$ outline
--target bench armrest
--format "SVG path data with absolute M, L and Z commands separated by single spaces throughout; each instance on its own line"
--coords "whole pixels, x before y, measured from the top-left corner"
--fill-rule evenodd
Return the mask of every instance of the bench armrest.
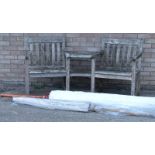
M 134 56 L 133 61 L 135 61 L 141 57 L 143 53 L 142 51 L 141 53 L 139 53 L 135 58 Z
M 140 53 L 136 56 L 135 57 L 130 59 L 129 63 L 135 62 L 140 58 L 142 57 L 143 52 Z

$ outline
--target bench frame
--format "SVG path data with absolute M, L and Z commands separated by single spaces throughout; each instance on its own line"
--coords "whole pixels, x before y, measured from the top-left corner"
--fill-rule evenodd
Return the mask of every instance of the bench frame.
M 118 63 L 121 61 L 120 56 L 118 52 L 117 50 L 119 50 L 120 51 L 119 47 L 118 47 L 119 45 L 124 46 L 129 46 L 126 50 L 127 54 L 126 57 L 127 55 L 126 61 L 127 65 L 130 65 L 131 63 L 131 75 L 130 77 L 128 72 L 119 72 L 121 73 L 114 71 L 116 72 L 106 71 L 105 73 L 104 69 L 99 71 L 97 70 L 96 65 L 96 59 L 94 59 L 94 63 L 92 66 L 92 84 L 93 84 L 92 88 L 93 88 L 92 92 L 96 91 L 95 90 L 95 78 L 115 79 L 123 80 L 127 80 L 131 81 L 131 95 L 139 95 L 140 93 L 140 76 L 141 66 L 141 62 L 143 51 L 143 40 L 139 39 L 129 39 L 131 40 L 123 39 L 102 39 L 102 50 L 101 55 L 104 55 L 104 53 L 110 54 L 110 47 L 107 46 L 115 46 L 115 47 L 111 47 L 111 50 L 116 47 L 117 49 L 115 55 L 115 59 L 113 56 L 112 60 Z M 136 50 L 133 49 L 135 48 L 128 48 L 132 46 L 137 46 L 138 52 L 139 50 L 138 54 L 135 54 Z M 131 57 L 131 49 L 134 50 Z M 104 60 L 102 59 L 102 61 L 108 61 L 104 59 Z M 105 44 L 107 44 L 106 48 L 105 49 Z M 124 47 L 121 48 L 122 51 Z M 108 59 L 110 58 L 108 54 Z M 124 51 L 125 53 L 125 48 Z
M 51 38 L 40 37 L 39 39 L 37 38 L 25 38 L 24 45 L 26 57 L 25 60 L 25 88 L 26 94 L 29 94 L 30 92 L 30 83 L 31 83 L 30 79 L 33 78 L 53 77 L 66 77 L 66 72 L 65 57 L 64 53 L 65 43 L 65 38 L 63 37 L 49 37 Z M 36 59 L 39 60 L 39 65 L 37 63 L 34 65 L 32 65 L 33 61 L 33 60 L 36 61 Z M 35 54 L 39 55 L 38 57 L 34 59 L 32 57 L 32 53 Z M 46 46 L 48 43 L 49 48 L 48 50 Z M 49 54 L 45 56 L 47 57 L 45 58 L 44 56 L 44 54 Z M 48 59 L 48 62 L 44 62 L 47 61 L 45 60 Z M 43 68 L 46 68 L 46 73 L 45 70 Z M 43 60 L 43 58 L 41 57 L 44 57 L 45 59 Z M 37 71 L 35 70 L 39 70 L 39 72 Z M 40 60 L 38 59 L 42 59 L 42 60 Z M 58 63 L 61 62 L 61 64 Z M 45 52 L 43 51 L 46 50 Z M 57 53 L 57 57 L 56 55 Z

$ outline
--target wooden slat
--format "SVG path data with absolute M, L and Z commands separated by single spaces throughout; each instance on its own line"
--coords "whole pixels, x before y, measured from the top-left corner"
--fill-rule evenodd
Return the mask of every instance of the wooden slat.
M 133 45 L 138 45 L 139 46 L 140 45 L 142 41 L 139 39 L 115 39 L 103 38 L 102 41 L 102 43 L 113 44 L 120 44 Z
M 90 79 L 91 75 L 90 73 L 70 73 L 70 76 L 73 77 L 89 77 Z
M 136 56 L 137 50 L 137 46 L 133 46 L 132 58 L 134 58 Z
M 51 69 L 56 69 L 61 68 L 59 69 L 66 68 L 60 64 L 61 65 L 49 65 L 51 66 L 44 65 L 40 66 L 42 65 L 39 65 L 35 66 L 37 65 L 33 66 L 35 65 L 31 66 L 33 65 L 29 66 L 30 69 L 42 69 L 46 68 Z
M 60 37 L 56 37 L 56 36 L 52 38 L 50 37 L 43 37 L 35 38 L 31 39 L 33 38 L 26 39 L 26 42 L 29 43 L 49 43 L 54 42 L 52 43 L 63 42 L 64 40 L 64 38 Z
M 106 65 L 109 65 L 109 61 L 110 49 L 110 44 L 107 44 L 105 53 L 105 57 L 106 61 L 105 59 Z
M 39 46 L 39 43 L 35 43 L 35 49 L 36 61 L 36 65 L 39 65 L 40 63 L 39 59 L 40 61 L 40 57 Z
M 132 48 L 132 46 L 130 45 L 128 46 L 127 55 L 127 63 L 131 60 Z
M 52 65 L 56 64 L 55 63 L 55 59 L 56 55 L 55 56 L 56 53 L 56 49 L 55 51 L 56 47 L 55 49 L 55 43 L 52 43 Z
M 57 45 L 57 64 L 61 63 L 60 62 L 61 52 L 61 44 L 59 43 L 55 44 Z
M 102 51 L 106 50 L 106 47 L 104 42 L 102 42 L 101 48 L 102 46 Z
M 120 51 L 121 45 L 119 44 L 117 45 L 116 58 L 116 65 L 119 66 L 120 66 Z
M 65 57 L 65 53 L 64 53 L 66 42 L 65 43 L 65 38 L 63 38 L 63 42 L 61 42 L 62 46 L 61 52 L 61 56 L 62 66 L 66 66 Z
M 45 54 L 43 53 L 45 52 L 44 49 L 44 43 L 40 43 L 40 64 L 43 65 L 44 65 Z
M 33 56 L 32 52 L 33 54 L 34 45 L 32 44 L 30 44 L 30 58 L 29 56 L 30 60 L 30 64 L 33 64 Z
M 49 43 L 49 50 L 50 54 L 49 52 L 50 57 L 49 60 L 50 60 L 49 65 L 52 65 L 52 43 Z
M 113 75 L 126 76 L 131 76 L 131 72 L 125 72 L 111 71 L 95 71 L 96 74 L 109 75 Z
M 50 43 L 46 43 L 45 50 L 45 58 L 46 62 L 45 60 L 45 65 L 48 65 L 46 66 L 50 65 L 50 60 L 51 56 L 50 52 L 51 54 L 50 49 Z
M 131 81 L 131 77 L 121 76 L 117 75 L 113 76 L 115 75 L 108 75 L 104 74 L 106 75 L 100 74 L 96 74 L 95 72 L 95 77 L 98 78 L 110 79 L 121 80 L 127 80 Z
M 33 48 L 32 57 L 32 64 L 35 65 L 37 64 L 36 55 L 36 51 L 35 44 L 33 44 Z
M 127 46 L 125 45 L 123 45 L 122 52 L 122 67 L 125 67 L 126 65 L 126 58 L 127 50 Z
M 111 63 L 111 66 L 114 66 L 116 63 L 116 45 L 114 44 L 110 45 L 112 46 L 111 53 L 111 61 L 110 59 Z
M 32 78 L 40 78 L 47 77 L 45 78 L 50 77 L 48 78 L 55 77 L 66 77 L 66 73 L 64 71 L 63 73 L 59 72 L 57 73 L 45 73 L 47 74 L 43 73 L 33 74 L 34 73 L 30 74 L 31 79 Z

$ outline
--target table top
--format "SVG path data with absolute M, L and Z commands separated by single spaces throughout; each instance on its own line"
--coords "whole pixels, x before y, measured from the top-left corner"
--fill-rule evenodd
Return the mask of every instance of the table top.
M 73 58 L 86 59 L 90 59 L 95 57 L 100 54 L 101 54 L 101 51 L 77 51 L 79 50 L 75 51 L 76 50 L 72 51 L 65 51 L 65 56 L 68 58 Z

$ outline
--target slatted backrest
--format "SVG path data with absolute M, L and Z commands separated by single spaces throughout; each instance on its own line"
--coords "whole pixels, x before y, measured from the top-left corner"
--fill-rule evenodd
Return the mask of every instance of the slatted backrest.
M 142 52 L 142 43 L 143 41 L 139 39 L 129 39 L 131 40 L 123 39 L 102 39 L 102 49 L 103 53 L 102 62 L 103 63 L 105 67 L 110 68 L 116 70 L 124 70 L 126 71 L 131 68 L 129 63 L 132 58 L 133 58 L 141 52 Z
M 28 49 L 30 64 L 31 67 L 48 67 L 55 68 L 64 67 L 65 65 L 64 58 L 64 54 L 65 42 L 64 38 L 54 37 L 56 38 L 48 38 L 30 39 L 26 39 L 26 41 L 28 45 Z

